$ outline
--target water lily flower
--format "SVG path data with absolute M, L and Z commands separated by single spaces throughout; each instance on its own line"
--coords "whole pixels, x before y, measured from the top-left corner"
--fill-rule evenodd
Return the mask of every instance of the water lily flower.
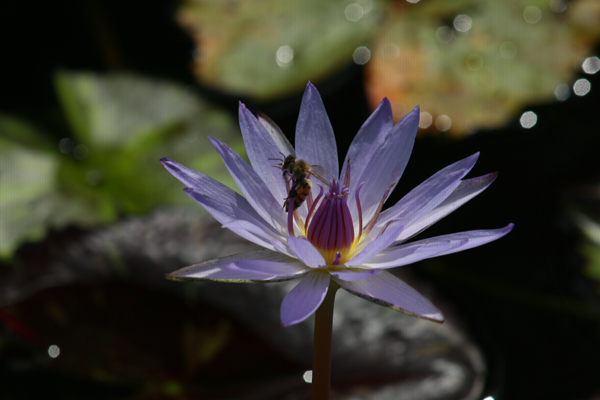
M 301 278 L 300 282 L 283 298 L 280 314 L 282 325 L 288 326 L 302 322 L 316 311 L 323 301 L 332 281 L 348 292 L 396 310 L 433 321 L 443 322 L 442 313 L 423 296 L 387 270 L 429 258 L 453 253 L 479 246 L 497 239 L 511 231 L 513 224 L 500 229 L 467 231 L 408 242 L 407 241 L 487 188 L 495 179 L 496 173 L 463 180 L 478 158 L 478 152 L 439 171 L 414 189 L 394 205 L 382 211 L 383 205 L 403 173 L 414 145 L 420 114 L 418 106 L 394 126 L 390 102 L 385 98 L 360 129 L 350 147 L 340 174 L 334 133 L 318 91 L 309 83 L 304 94 L 296 129 L 296 149 L 292 147 L 280 130 L 266 116 L 255 117 L 241 102 L 239 109 L 240 126 L 251 166 L 222 141 L 208 138 L 220 155 L 243 196 L 208 176 L 163 157 L 161 161 L 168 171 L 187 186 L 185 192 L 208 211 L 222 226 L 265 249 L 203 262 L 173 272 L 167 277 L 177 280 L 204 280 L 234 282 L 274 282 Z M 273 158 L 281 158 L 282 153 L 318 166 L 327 185 L 309 174 L 306 179 L 312 182 L 312 190 L 305 202 L 294 211 L 294 204 L 302 200 L 300 196 L 290 195 L 289 190 L 297 183 L 293 176 L 274 166 Z M 282 207 L 286 198 L 289 212 Z

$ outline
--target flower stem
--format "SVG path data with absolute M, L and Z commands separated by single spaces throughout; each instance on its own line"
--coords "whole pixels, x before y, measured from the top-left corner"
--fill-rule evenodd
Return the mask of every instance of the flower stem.
M 313 367 L 311 396 L 312 400 L 329 400 L 330 396 L 331 358 L 332 336 L 332 328 L 335 294 L 339 288 L 338 284 L 331 280 L 327 294 L 323 302 L 317 310 L 315 316 L 314 344 L 313 355 Z

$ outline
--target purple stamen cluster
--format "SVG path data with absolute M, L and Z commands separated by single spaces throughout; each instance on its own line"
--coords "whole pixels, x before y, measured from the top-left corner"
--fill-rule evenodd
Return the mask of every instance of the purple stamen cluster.
M 347 204 L 347 197 L 349 189 L 341 184 L 336 178 L 330 184 L 329 191 L 325 194 L 321 203 L 319 204 L 314 216 L 309 222 L 307 238 L 317 249 L 329 251 L 342 252 L 347 248 L 350 248 L 354 240 L 354 227 L 350 211 Z

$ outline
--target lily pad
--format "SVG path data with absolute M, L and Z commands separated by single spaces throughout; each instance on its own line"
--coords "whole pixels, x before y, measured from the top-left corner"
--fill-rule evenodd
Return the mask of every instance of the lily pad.
M 539 0 L 497 2 L 469 0 L 451 2 L 431 0 L 397 7 L 389 13 L 385 25 L 373 44 L 372 57 L 366 68 L 366 84 L 371 106 L 375 107 L 383 97 L 388 97 L 394 106 L 394 116 L 398 120 L 416 104 L 421 106 L 422 113 L 421 127 L 428 128 L 430 132 L 446 132 L 453 136 L 462 136 L 477 130 L 501 127 L 515 117 L 524 106 L 563 99 L 563 95 L 555 91 L 561 87 L 568 88 L 582 62 L 599 36 L 598 28 L 585 21 L 600 17 L 600 11 L 585 1 L 568 2 Z M 581 8 L 587 8 L 589 13 L 584 20 Z
M 241 155 L 245 154 L 239 128 L 228 114 L 211 106 L 184 86 L 128 74 L 101 75 L 88 72 L 64 72 L 57 73 L 56 84 L 62 105 L 73 134 L 57 143 L 50 143 L 40 130 L 16 118 L 6 116 L 0 117 L 0 189 L 2 196 L 0 203 L 0 258 L 9 258 L 21 242 L 41 240 L 49 229 L 61 229 L 67 226 L 90 228 L 115 221 L 119 216 L 146 213 L 159 206 L 189 204 L 194 203 L 181 192 L 182 186 L 165 171 L 159 161 L 163 157 L 170 157 L 205 173 L 230 186 L 234 184 L 217 154 L 208 143 L 207 135 L 229 142 Z
M 367 43 L 383 16 L 382 0 L 332 1 L 308 0 L 300 2 L 283 2 L 276 0 L 242 1 L 187 0 L 180 10 L 177 17 L 180 24 L 189 31 L 197 46 L 197 55 L 194 66 L 194 72 L 202 84 L 227 92 L 249 96 L 262 101 L 292 93 L 304 87 L 308 80 L 317 81 L 343 66 L 352 62 L 352 55 L 356 48 Z

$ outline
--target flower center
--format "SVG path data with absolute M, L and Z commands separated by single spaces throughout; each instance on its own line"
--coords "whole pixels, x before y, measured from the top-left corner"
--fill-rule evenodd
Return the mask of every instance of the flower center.
M 393 185 L 386 190 L 373 217 L 366 227 L 363 227 L 363 218 L 360 200 L 359 196 L 363 183 L 359 184 L 355 191 L 355 197 L 358 214 L 358 224 L 355 225 L 347 203 L 350 181 L 350 163 L 348 162 L 343 184 L 336 179 L 331 180 L 327 193 L 323 196 L 323 187 L 316 199 L 312 200 L 312 193 L 308 192 L 308 212 L 305 222 L 301 220 L 298 212 L 294 210 L 294 197 L 288 197 L 291 204 L 288 205 L 288 230 L 293 236 L 293 219 L 295 219 L 302 233 L 320 252 L 328 265 L 340 265 L 351 259 L 355 254 L 355 249 L 373 228 L 385 201 Z
M 340 184 L 338 180 L 333 180 L 330 184 L 329 190 L 323 198 L 320 204 L 313 203 L 313 206 L 318 205 L 316 211 L 311 219 L 307 221 L 308 228 L 306 237 L 315 247 L 321 251 L 328 264 L 333 264 L 336 258 L 338 258 L 338 263 L 341 254 L 352 247 L 355 238 L 354 231 L 354 227 L 350 211 L 347 204 L 347 197 L 349 189 Z

